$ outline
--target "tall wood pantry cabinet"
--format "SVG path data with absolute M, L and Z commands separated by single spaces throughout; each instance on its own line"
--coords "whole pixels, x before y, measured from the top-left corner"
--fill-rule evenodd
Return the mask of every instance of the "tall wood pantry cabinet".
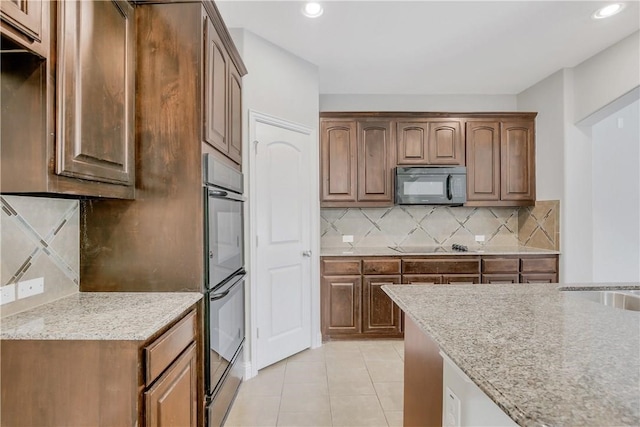
M 136 40 L 134 6 L 126 0 L 73 2 L 2 1 L 2 47 L 1 60 L 2 76 L 1 95 L 3 100 L 2 121 L 1 192 L 6 193 L 50 193 L 130 199 L 134 197 L 135 171 L 135 48 Z M 24 37 L 16 36 L 14 28 L 20 28 Z M 17 18 L 22 19 L 22 26 L 16 23 Z

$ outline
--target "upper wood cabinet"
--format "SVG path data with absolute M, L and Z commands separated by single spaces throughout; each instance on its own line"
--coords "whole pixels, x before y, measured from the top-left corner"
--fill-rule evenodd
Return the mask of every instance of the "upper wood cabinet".
M 134 9 L 127 1 L 109 1 L 93 2 L 59 2 L 58 75 L 58 135 L 60 151 L 56 170 L 57 174 L 84 179 L 133 186 L 135 173 L 134 151 L 135 83 L 135 26 Z
M 242 113 L 241 104 L 241 94 L 242 88 L 241 75 L 233 64 L 211 19 L 207 17 L 207 24 L 205 30 L 205 36 L 206 44 L 205 48 L 204 123 L 204 140 L 236 163 L 241 165 L 242 159 L 242 140 L 241 131 L 242 127 L 241 118 Z
M 393 205 L 393 168 L 395 164 L 395 148 L 393 143 L 391 121 L 363 121 L 322 119 L 321 127 L 321 206 L 326 207 L 386 206 Z
M 467 121 L 466 128 L 467 182 L 467 206 L 523 206 L 535 204 L 535 148 L 534 123 L 533 119 L 518 119 L 516 120 L 486 121 Z
M 398 122 L 396 135 L 397 143 L 397 165 L 465 165 L 464 140 L 460 120 L 426 120 L 424 121 Z
M 49 47 L 48 45 L 49 39 L 51 1 L 35 0 L 2 0 L 0 3 L 0 32 L 3 36 L 12 41 L 44 58 L 48 58 Z M 4 39 L 2 49 L 4 51 L 13 49 L 6 44 Z
M 133 7 L 128 1 L 98 1 L 19 2 L 28 12 L 40 7 L 42 14 L 42 44 L 48 40 L 56 60 L 39 60 L 36 55 L 5 52 L 3 36 L 2 69 L 2 98 L 7 107 L 2 109 L 2 177 L 1 192 L 6 193 L 44 193 L 130 199 L 134 197 L 135 167 L 134 125 L 135 111 L 135 20 Z M 57 29 L 56 37 L 47 37 L 50 25 Z

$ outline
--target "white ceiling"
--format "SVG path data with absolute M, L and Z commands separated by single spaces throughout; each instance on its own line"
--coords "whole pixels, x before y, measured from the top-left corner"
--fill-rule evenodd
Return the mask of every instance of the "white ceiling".
M 321 94 L 516 94 L 562 68 L 572 67 L 636 31 L 640 28 L 639 0 L 627 1 L 623 12 L 609 19 L 593 20 L 590 16 L 599 7 L 608 3 L 601 1 L 323 1 L 324 14 L 314 20 L 301 15 L 302 1 L 266 1 L 216 0 L 227 26 L 244 28 L 318 66 Z

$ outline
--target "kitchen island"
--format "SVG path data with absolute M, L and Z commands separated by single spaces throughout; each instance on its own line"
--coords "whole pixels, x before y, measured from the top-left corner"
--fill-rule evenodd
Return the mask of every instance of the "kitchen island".
M 640 289 L 640 284 L 581 285 L 535 284 L 519 285 L 394 285 L 381 287 L 407 316 L 407 322 L 416 326 L 412 337 L 408 326 L 405 338 L 405 369 L 411 357 L 409 347 L 415 338 L 433 345 L 519 426 L 589 425 L 593 426 L 640 425 L 640 312 L 618 309 L 588 300 L 575 291 L 617 288 Z M 407 402 L 420 396 L 410 396 L 411 391 L 405 388 L 405 425 L 410 416 L 407 412 Z M 442 391 L 442 378 L 433 380 Z M 414 373 L 405 373 L 405 387 L 411 382 L 406 378 Z

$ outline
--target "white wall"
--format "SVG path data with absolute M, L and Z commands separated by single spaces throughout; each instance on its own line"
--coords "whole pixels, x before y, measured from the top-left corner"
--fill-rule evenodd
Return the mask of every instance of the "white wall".
M 378 95 L 372 94 L 368 95 L 352 94 L 321 94 L 320 99 L 320 111 L 425 111 L 452 112 L 515 111 L 517 107 L 516 96 L 512 95 Z
M 313 129 L 315 138 L 311 153 L 319 153 L 318 131 L 319 117 L 319 88 L 318 67 L 288 52 L 253 33 L 243 29 L 230 29 L 230 33 L 247 68 L 248 74 L 243 77 L 242 105 L 243 109 L 243 170 L 245 174 L 245 189 L 249 199 L 245 211 L 245 217 L 250 218 L 256 198 L 250 184 L 255 171 L 255 166 L 251 160 L 252 146 L 250 136 L 249 110 L 254 111 Z M 257 368 L 252 363 L 257 353 L 252 341 L 255 337 L 257 312 L 251 291 L 256 289 L 252 272 L 256 261 L 255 232 L 252 221 L 246 221 L 245 232 L 246 238 L 250 243 L 246 249 L 247 253 L 245 259 L 248 275 L 246 290 L 247 307 L 245 357 L 245 380 L 257 373 Z M 317 228 L 318 232 L 311 234 L 313 253 L 319 253 L 319 199 L 317 182 L 318 170 L 318 159 L 316 155 L 308 171 L 317 181 L 312 180 L 312 188 L 316 191 L 310 196 L 314 203 L 312 210 L 311 226 Z M 312 259 L 312 297 L 313 301 L 312 314 L 312 333 L 320 336 L 319 291 L 319 259 Z M 319 345 L 316 340 L 312 339 L 313 345 Z
M 557 72 L 517 95 L 517 105 L 519 111 L 534 111 L 538 112 L 536 119 L 536 191 L 538 200 L 561 200 L 564 192 L 564 102 L 564 70 Z
M 579 122 L 595 112 L 638 86 L 640 77 L 640 32 L 636 32 L 621 41 L 586 60 L 574 68 L 575 105 L 574 122 Z
M 600 254 L 595 247 L 599 245 L 601 236 L 593 231 L 595 218 L 601 214 L 597 209 L 593 184 L 594 164 L 606 165 L 608 169 L 617 167 L 611 162 L 599 163 L 600 153 L 593 153 L 592 124 L 637 100 L 640 94 L 640 64 L 638 38 L 640 33 L 636 33 L 573 68 L 560 71 L 522 92 L 517 97 L 518 111 L 539 111 L 536 128 L 537 182 L 538 199 L 556 198 L 560 200 L 561 218 L 560 225 L 561 243 L 560 280 L 566 282 L 585 282 L 615 280 L 613 276 L 601 272 L 596 273 L 593 266 Z M 624 179 L 638 181 L 637 175 L 627 174 Z M 638 271 L 637 258 L 628 268 Z M 610 225 L 618 230 L 619 224 L 611 221 Z M 635 145 L 639 143 L 636 136 Z
M 593 126 L 592 131 L 593 158 L 592 162 L 593 220 L 593 281 L 640 281 L 640 100 L 635 102 Z

